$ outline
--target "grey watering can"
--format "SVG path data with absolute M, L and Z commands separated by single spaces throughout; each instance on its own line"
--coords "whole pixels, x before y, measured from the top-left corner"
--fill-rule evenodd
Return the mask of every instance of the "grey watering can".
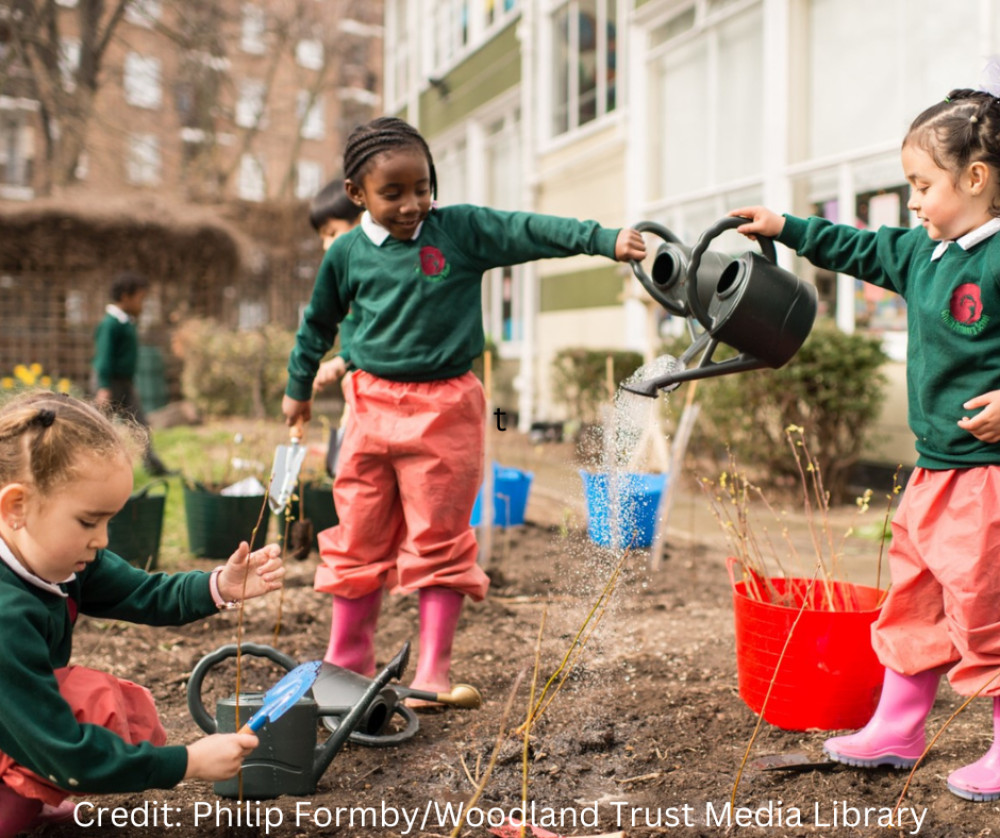
M 390 681 L 401 677 L 408 662 L 410 648 L 407 642 L 389 663 L 355 695 L 352 706 L 321 707 L 313 696 L 307 693 L 256 732 L 261 743 L 245 760 L 239 776 L 214 783 L 215 794 L 228 798 L 268 799 L 282 795 L 307 796 L 315 793 L 318 781 L 342 746 L 358 731 L 373 737 L 393 713 L 386 701 L 394 701 L 394 695 L 387 697 L 384 692 Z M 188 681 L 187 694 L 189 710 L 198 725 L 208 733 L 235 732 L 237 711 L 242 723 L 254 716 L 265 704 L 265 693 L 246 693 L 217 701 L 215 718 L 207 712 L 202 699 L 204 677 L 213 666 L 237 654 L 237 646 L 231 643 L 207 655 L 196 665 Z M 242 653 L 266 657 L 292 672 L 298 665 L 295 660 L 270 647 L 254 644 L 242 644 Z M 331 734 L 323 744 L 317 745 L 318 721 L 325 716 L 337 716 L 338 720 Z
M 646 220 L 635 225 L 636 231 L 653 233 L 665 241 L 656 252 L 650 276 L 639 261 L 631 261 L 633 273 L 651 296 L 672 314 L 687 318 L 693 342 L 679 360 L 681 368 L 649 380 L 622 386 L 631 392 L 654 398 L 660 390 L 671 390 L 685 381 L 768 367 L 780 368 L 794 356 L 811 330 L 817 311 L 816 289 L 777 265 L 773 239 L 759 236 L 762 253 L 748 252 L 736 258 L 708 251 L 708 244 L 720 233 L 745 223 L 748 219 L 727 216 L 704 232 L 694 247 L 688 250 L 666 227 Z M 725 343 L 740 352 L 739 356 L 715 363 L 711 358 L 719 343 Z M 687 369 L 687 365 L 698 353 L 703 353 L 697 365 Z

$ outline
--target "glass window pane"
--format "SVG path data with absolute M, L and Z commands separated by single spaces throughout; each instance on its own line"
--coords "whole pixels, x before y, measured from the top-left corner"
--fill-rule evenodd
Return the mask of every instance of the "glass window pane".
M 554 16 L 553 78 L 554 82 L 553 93 L 553 134 L 558 135 L 566 132 L 569 128 L 570 79 L 569 66 L 571 52 L 570 45 L 570 22 L 568 8 L 563 8 Z
M 761 117 L 761 97 L 768 94 L 760 89 L 759 80 L 763 74 L 762 10 L 759 6 L 720 24 L 718 28 L 718 88 L 715 98 L 718 110 L 715 121 L 716 129 L 716 182 L 725 182 L 758 174 L 763 166 L 763 127 Z
M 707 64 L 708 60 L 706 39 L 698 39 L 681 44 L 665 53 L 654 68 L 655 75 L 651 85 L 654 91 L 651 117 L 652 135 L 649 141 L 653 165 L 658 169 L 653 198 L 674 195 L 703 187 L 708 166 L 708 145 L 705 141 L 704 128 L 707 124 L 708 80 Z
M 594 119 L 597 115 L 597 74 L 604 69 L 600 67 L 598 45 L 598 25 L 596 0 L 580 0 L 578 6 L 578 30 L 579 34 L 578 69 L 578 125 L 582 125 Z

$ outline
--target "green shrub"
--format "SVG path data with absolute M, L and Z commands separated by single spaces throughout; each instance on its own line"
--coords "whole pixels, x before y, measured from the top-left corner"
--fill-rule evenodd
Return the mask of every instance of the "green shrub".
M 179 329 L 177 345 L 183 358 L 182 389 L 184 397 L 194 403 L 202 414 L 208 416 L 243 416 L 257 418 L 280 415 L 281 401 L 287 379 L 287 363 L 294 341 L 294 333 L 271 325 L 252 330 L 236 331 L 225 329 L 211 319 L 192 319 Z
M 728 447 L 739 465 L 759 470 L 758 483 L 798 485 L 798 470 L 788 448 L 785 429 L 792 425 L 799 425 L 833 503 L 844 501 L 849 473 L 860 457 L 866 434 L 884 399 L 886 380 L 880 369 L 887 359 L 878 339 L 859 334 L 848 335 L 825 323 L 815 327 L 795 357 L 783 367 L 723 376 L 700 381 L 697 400 L 702 406 L 694 436 L 708 441 L 712 451 L 721 457 Z M 679 357 L 683 346 L 668 346 L 665 351 Z M 713 360 L 727 357 L 721 345 Z M 673 403 L 680 404 L 682 400 L 674 396 Z
M 611 403 L 607 388 L 607 357 L 612 357 L 614 386 L 628 377 L 643 364 L 642 354 L 633 351 L 601 349 L 567 348 L 557 352 L 552 364 L 552 383 L 555 400 L 563 405 L 568 411 L 568 418 L 580 421 L 584 426 L 600 421 L 599 409 L 601 405 Z

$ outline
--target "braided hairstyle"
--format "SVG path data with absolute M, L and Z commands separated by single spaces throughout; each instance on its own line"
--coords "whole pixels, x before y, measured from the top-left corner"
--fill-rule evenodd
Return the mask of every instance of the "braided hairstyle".
M 108 461 L 115 457 L 124 457 L 129 463 L 143 444 L 141 427 L 133 424 L 112 422 L 96 408 L 77 399 L 39 389 L 14 398 L 0 407 L 0 486 L 15 482 L 32 483 L 43 496 L 78 477 L 87 464 L 87 454 Z
M 971 163 L 982 162 L 989 166 L 995 178 L 1000 180 L 1000 100 L 987 91 L 967 89 L 955 89 L 942 101 L 926 109 L 913 120 L 903 142 L 904 147 L 911 143 L 927 152 L 938 166 L 957 175 Z M 1000 216 L 1000 198 L 995 198 L 990 208 L 993 215 Z
M 360 186 L 365 176 L 370 172 L 374 159 L 381 154 L 405 148 L 417 149 L 425 155 L 429 166 L 431 195 L 436 198 L 437 183 L 434 162 L 428 145 L 419 132 L 412 126 L 403 120 L 395 117 L 379 117 L 364 125 L 356 127 L 349 136 L 345 147 L 343 165 L 345 178 Z

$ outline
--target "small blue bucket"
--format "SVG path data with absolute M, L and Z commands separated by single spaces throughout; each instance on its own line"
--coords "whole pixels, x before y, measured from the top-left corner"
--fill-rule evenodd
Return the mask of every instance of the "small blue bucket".
M 618 500 L 616 513 L 617 543 L 619 547 L 647 548 L 651 546 L 654 538 L 656 519 L 667 478 L 667 474 L 647 474 L 622 472 L 616 476 Z M 588 537 L 602 547 L 613 547 L 615 542 L 611 526 L 612 505 L 609 496 L 609 475 L 605 473 L 595 473 L 580 471 L 586 497 L 588 517 Z
M 503 527 L 524 525 L 525 520 L 525 511 L 533 475 L 533 473 L 500 466 L 493 462 L 493 479 L 494 501 L 493 525 Z M 474 527 L 481 524 L 484 485 L 478 493 L 469 524 Z

